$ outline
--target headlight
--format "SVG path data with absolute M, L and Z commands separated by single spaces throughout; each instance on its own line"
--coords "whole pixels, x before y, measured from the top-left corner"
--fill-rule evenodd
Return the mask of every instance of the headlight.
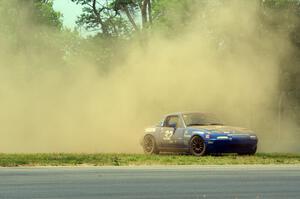
M 206 139 L 209 139 L 210 137 L 209 133 L 208 135 L 207 133 L 205 136 Z
M 252 135 L 251 134 L 250 139 L 256 139 L 258 138 L 254 135 Z
M 220 140 L 226 140 L 230 138 L 227 136 L 218 136 L 217 139 Z

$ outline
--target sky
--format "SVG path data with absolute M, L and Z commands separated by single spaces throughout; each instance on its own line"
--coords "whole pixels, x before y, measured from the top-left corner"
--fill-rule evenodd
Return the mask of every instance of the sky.
M 66 27 L 74 29 L 73 28 L 76 26 L 75 22 L 77 18 L 81 13 L 82 6 L 81 8 L 81 6 L 74 3 L 69 0 L 54 0 L 53 3 L 54 10 L 61 12 L 63 15 L 63 22 Z

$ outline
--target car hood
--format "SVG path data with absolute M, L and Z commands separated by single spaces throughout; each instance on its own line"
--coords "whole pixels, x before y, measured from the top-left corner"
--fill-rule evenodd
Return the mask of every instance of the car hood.
M 241 133 L 245 133 L 249 134 L 254 132 L 250 130 L 245 128 L 239 127 L 230 126 L 220 125 L 207 125 L 205 126 L 189 126 L 189 128 L 191 128 L 201 130 L 213 132 L 218 133 L 224 133 L 228 134 L 228 133 L 232 134 Z

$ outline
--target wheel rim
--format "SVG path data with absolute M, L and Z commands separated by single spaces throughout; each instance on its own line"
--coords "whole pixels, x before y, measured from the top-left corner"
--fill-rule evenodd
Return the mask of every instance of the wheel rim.
M 192 141 L 191 145 L 192 151 L 196 154 L 201 154 L 203 151 L 205 146 L 203 140 L 201 138 L 197 137 L 195 137 Z
M 152 152 L 154 145 L 154 143 L 152 139 L 150 138 L 152 137 L 146 137 L 144 140 L 144 150 L 148 153 Z

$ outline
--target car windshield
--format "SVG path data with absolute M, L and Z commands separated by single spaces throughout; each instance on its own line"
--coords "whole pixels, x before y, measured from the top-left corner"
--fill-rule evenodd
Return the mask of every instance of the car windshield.
M 183 118 L 187 126 L 205 125 L 223 125 L 223 123 L 212 114 L 196 113 L 190 113 L 188 114 L 183 114 Z

